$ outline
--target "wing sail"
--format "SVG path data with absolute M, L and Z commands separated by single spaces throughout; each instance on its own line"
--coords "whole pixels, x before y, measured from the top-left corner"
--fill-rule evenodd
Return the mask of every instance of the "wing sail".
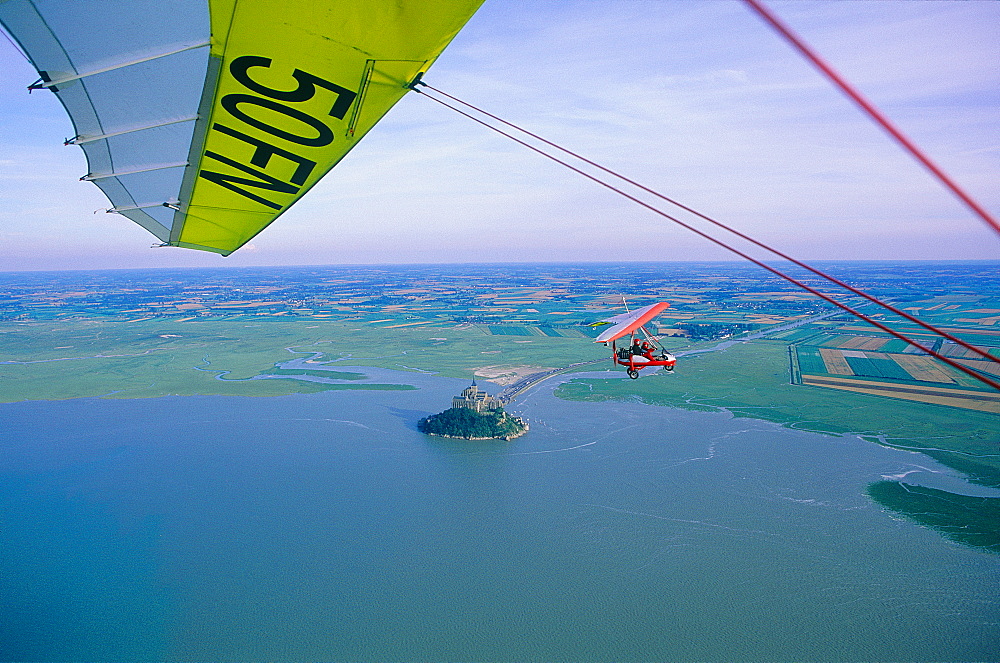
M 178 0 L 168 3 L 155 0 L 132 0 L 128 3 L 105 0 L 82 2 L 50 0 L 9 0 L 0 3 L 0 22 L 19 43 L 41 77 L 31 88 L 51 90 L 63 105 L 73 123 L 75 135 L 66 142 L 83 148 L 89 169 L 83 178 L 96 184 L 110 200 L 113 210 L 138 223 L 162 241 L 168 241 L 175 213 L 168 205 L 177 206 L 179 190 L 187 165 L 210 56 L 210 35 L 208 5 L 204 0 Z
M 97 184 L 111 200 L 113 210 L 142 225 L 165 244 L 230 254 L 274 221 L 342 159 L 407 91 L 409 82 L 428 69 L 484 0 L 287 0 L 279 4 L 265 0 L 131 0 L 127 4 L 116 0 L 7 0 L 0 3 L 0 21 L 30 57 L 41 78 L 33 87 L 54 91 L 72 119 L 77 136 L 67 142 L 83 147 L 90 171 L 84 178 Z
M 594 342 L 604 343 L 616 340 L 621 337 L 631 333 L 654 318 L 670 305 L 666 302 L 659 302 L 631 312 L 614 316 L 604 321 L 615 323 L 613 327 L 604 331 L 596 338 Z

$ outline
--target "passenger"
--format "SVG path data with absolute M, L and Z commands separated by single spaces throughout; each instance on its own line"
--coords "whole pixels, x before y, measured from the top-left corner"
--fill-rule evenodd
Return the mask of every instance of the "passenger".
M 638 338 L 632 341 L 632 355 L 644 357 L 647 359 L 653 359 L 653 352 L 656 348 L 652 344 L 647 341 L 643 341 Z

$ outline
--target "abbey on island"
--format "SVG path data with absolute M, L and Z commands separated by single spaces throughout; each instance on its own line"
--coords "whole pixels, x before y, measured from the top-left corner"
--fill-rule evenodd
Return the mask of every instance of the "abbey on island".
M 473 440 L 497 439 L 510 440 L 524 434 L 528 429 L 528 424 L 521 418 L 508 415 L 502 407 L 502 401 L 480 390 L 474 378 L 472 384 L 452 399 L 452 407 L 441 413 L 421 419 L 418 423 L 418 429 L 427 434 Z

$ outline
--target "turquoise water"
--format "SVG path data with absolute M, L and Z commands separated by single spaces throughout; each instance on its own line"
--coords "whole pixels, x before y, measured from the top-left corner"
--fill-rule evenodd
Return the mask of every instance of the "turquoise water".
M 962 479 L 925 457 L 846 438 L 820 436 L 720 415 L 630 404 L 561 402 L 544 383 L 511 409 L 531 420 L 531 433 L 509 443 L 474 443 L 426 438 L 414 429 L 418 418 L 444 408 L 465 382 L 397 373 L 422 389 L 408 392 L 331 392 L 275 398 L 200 397 L 15 403 L 0 407 L 0 659 L 7 660 L 815 660 L 996 660 L 1000 650 L 1000 557 L 956 544 L 877 508 L 862 492 L 869 482 L 906 473 L 907 481 L 958 490 Z

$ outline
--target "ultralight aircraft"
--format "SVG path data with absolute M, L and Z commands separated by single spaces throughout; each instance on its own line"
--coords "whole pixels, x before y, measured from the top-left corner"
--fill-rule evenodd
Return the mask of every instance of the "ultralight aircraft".
M 600 334 L 594 341 L 606 345 L 610 342 L 613 350 L 612 358 L 616 365 L 624 365 L 630 378 L 637 379 L 641 369 L 649 367 L 663 367 L 668 371 L 673 371 L 677 359 L 661 345 L 658 337 L 650 333 L 644 326 L 670 305 L 666 302 L 658 302 L 639 309 L 602 320 L 594 325 L 611 324 L 615 325 Z M 628 335 L 629 343 L 621 348 L 617 348 L 616 341 Z

